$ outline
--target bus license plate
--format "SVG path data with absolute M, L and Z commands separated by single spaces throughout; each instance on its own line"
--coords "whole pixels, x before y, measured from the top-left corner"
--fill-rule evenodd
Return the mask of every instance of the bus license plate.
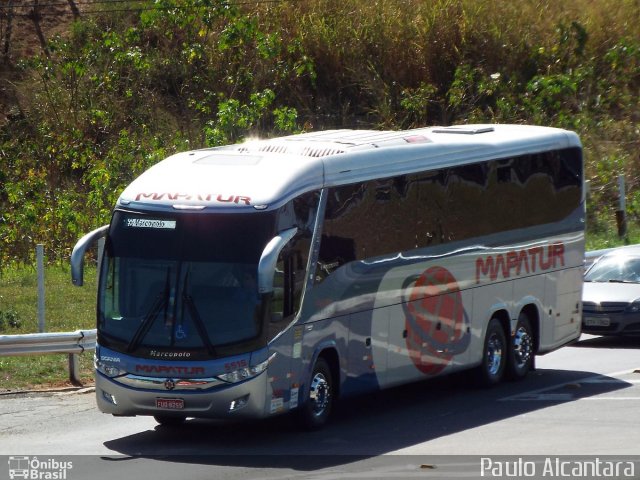
M 179 410 L 184 409 L 184 399 L 170 399 L 156 398 L 156 406 L 157 408 L 173 410 Z
M 586 327 L 587 326 L 591 326 L 606 327 L 610 326 L 610 319 L 607 317 L 585 317 L 584 322 Z

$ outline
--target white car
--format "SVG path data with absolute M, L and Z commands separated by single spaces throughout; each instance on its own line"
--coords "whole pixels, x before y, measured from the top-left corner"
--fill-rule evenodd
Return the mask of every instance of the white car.
M 586 333 L 601 335 L 640 335 L 640 246 L 611 249 L 594 261 L 585 273 L 582 301 L 583 308 L 582 331 Z

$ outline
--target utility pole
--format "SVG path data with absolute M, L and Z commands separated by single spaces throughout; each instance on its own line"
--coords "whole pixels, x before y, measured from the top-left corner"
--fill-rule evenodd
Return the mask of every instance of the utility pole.
M 626 207 L 625 177 L 624 175 L 619 175 L 618 180 L 619 202 L 618 209 L 616 212 L 616 221 L 618 229 L 618 234 L 620 238 L 626 238 L 627 232 Z

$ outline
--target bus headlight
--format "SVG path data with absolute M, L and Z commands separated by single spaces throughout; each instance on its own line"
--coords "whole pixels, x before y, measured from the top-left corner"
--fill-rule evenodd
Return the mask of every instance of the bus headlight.
M 99 360 L 95 360 L 94 365 L 96 370 L 106 376 L 112 378 L 124 375 L 127 373 L 117 367 L 107 364 Z
M 217 378 L 223 381 L 230 383 L 236 383 L 255 377 L 259 375 L 266 370 L 269 364 L 275 356 L 275 353 L 266 360 L 257 365 L 249 367 L 242 368 L 234 371 L 223 374 L 217 376 Z

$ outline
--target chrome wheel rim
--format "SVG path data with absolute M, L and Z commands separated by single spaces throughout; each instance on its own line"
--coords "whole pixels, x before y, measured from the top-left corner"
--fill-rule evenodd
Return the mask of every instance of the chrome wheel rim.
M 313 415 L 317 417 L 322 416 L 326 411 L 329 405 L 331 393 L 329 384 L 324 374 L 318 371 L 313 378 L 312 382 L 311 382 L 309 398 L 311 403 Z
M 518 366 L 523 366 L 530 360 L 532 353 L 532 338 L 527 329 L 521 326 L 516 331 L 514 337 L 514 342 L 513 344 L 515 361 Z

